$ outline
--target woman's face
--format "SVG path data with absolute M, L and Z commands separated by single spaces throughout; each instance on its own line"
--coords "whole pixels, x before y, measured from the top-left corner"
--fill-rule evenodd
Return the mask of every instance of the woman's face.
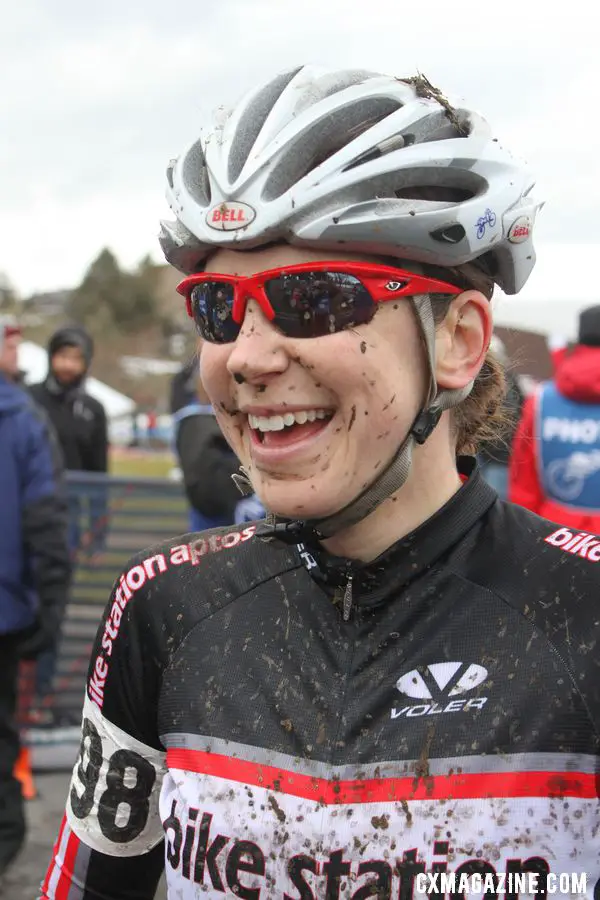
M 351 502 L 390 461 L 408 431 L 425 398 L 427 388 L 425 355 L 416 320 L 408 299 L 380 303 L 371 323 L 318 338 L 288 338 L 269 322 L 256 302 L 249 299 L 244 321 L 235 343 L 217 345 L 203 342 L 201 354 L 202 381 L 208 393 L 225 436 L 249 474 L 256 492 L 269 510 L 285 517 L 315 518 L 329 515 Z M 283 244 L 251 252 L 219 250 L 211 258 L 206 270 L 224 274 L 249 275 L 276 267 L 332 258 L 377 261 L 368 256 L 304 250 Z

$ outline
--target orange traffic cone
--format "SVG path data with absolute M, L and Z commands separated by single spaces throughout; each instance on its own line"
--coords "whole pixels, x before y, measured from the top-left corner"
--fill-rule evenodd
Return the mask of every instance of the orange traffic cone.
M 25 800 L 34 800 L 37 796 L 37 792 L 31 768 L 31 753 L 29 747 L 21 747 L 19 755 L 14 767 L 13 772 L 14 777 L 21 783 L 21 789 L 22 795 Z

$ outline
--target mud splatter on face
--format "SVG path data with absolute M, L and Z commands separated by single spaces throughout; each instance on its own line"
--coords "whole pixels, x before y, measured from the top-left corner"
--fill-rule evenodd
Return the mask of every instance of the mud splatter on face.
M 238 414 L 238 410 L 234 408 L 230 410 L 222 400 L 219 404 L 219 408 L 220 408 L 222 412 L 226 413 L 230 416 L 233 417 L 237 415 Z
M 352 404 L 351 410 L 351 414 L 349 423 L 348 428 L 349 432 L 352 428 L 355 422 L 356 418 L 356 406 Z

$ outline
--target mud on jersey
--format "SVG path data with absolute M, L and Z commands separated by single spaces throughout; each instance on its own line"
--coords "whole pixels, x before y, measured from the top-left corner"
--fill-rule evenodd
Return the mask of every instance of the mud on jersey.
M 80 757 L 74 769 L 65 819 L 41 896 L 50 900 L 150 900 L 164 865 L 171 898 L 240 897 L 246 900 L 365 900 L 369 898 L 466 897 L 460 876 L 480 876 L 489 896 L 515 900 L 536 885 L 544 898 L 548 875 L 579 874 L 570 893 L 598 898 L 600 871 L 600 809 L 598 804 L 600 677 L 597 648 L 600 568 L 589 556 L 589 541 L 498 500 L 475 473 L 442 511 L 371 564 L 351 567 L 313 547 L 292 547 L 256 535 L 256 526 L 183 537 L 135 557 L 117 582 L 97 636 L 89 670 Z M 353 574 L 349 620 L 343 620 L 341 599 Z M 440 876 L 456 876 L 454 887 Z

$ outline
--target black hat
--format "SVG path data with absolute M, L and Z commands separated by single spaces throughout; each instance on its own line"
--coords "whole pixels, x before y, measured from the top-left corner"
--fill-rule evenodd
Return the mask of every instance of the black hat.
M 600 347 L 600 306 L 594 306 L 586 309 L 581 312 L 579 318 L 579 326 L 578 343 L 583 345 Z
M 48 354 L 50 359 L 59 350 L 64 347 L 69 346 L 77 347 L 81 350 L 87 366 L 89 368 L 93 357 L 94 349 L 93 339 L 83 327 L 76 325 L 69 325 L 60 328 L 53 334 L 48 343 Z
M 181 408 L 198 401 L 199 359 L 196 353 L 192 357 L 173 378 L 171 384 L 171 390 L 170 407 L 171 415 L 175 415 Z

